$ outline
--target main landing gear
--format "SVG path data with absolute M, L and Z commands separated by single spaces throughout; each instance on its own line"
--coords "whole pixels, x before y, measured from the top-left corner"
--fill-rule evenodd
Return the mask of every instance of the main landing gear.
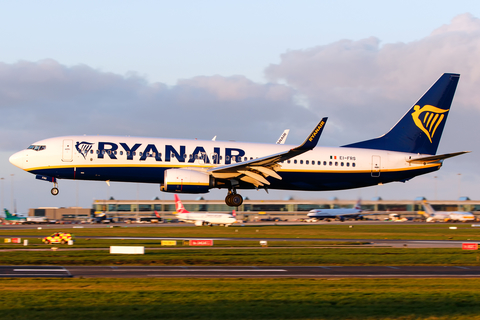
M 225 203 L 229 206 L 233 207 L 237 207 L 243 204 L 243 198 L 239 193 L 238 195 L 234 189 L 233 190 L 229 190 L 229 191 L 225 199 Z

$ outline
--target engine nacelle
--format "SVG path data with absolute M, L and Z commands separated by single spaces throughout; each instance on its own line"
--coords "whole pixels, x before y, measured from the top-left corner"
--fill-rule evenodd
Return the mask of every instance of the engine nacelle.
M 203 226 L 204 225 L 204 221 L 202 221 L 198 220 L 200 221 L 195 221 L 195 226 Z
M 210 188 L 213 186 L 213 178 L 207 173 L 202 172 L 194 170 L 186 169 L 167 169 L 164 174 L 164 183 L 161 187 L 161 191 L 167 192 L 184 193 L 208 193 Z

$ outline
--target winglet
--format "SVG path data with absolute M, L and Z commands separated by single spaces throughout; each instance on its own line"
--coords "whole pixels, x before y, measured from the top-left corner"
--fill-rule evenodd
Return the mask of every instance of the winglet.
M 290 129 L 286 129 L 279 138 L 276 143 L 277 144 L 284 144 L 289 133 Z
M 302 151 L 306 151 L 311 150 L 316 147 L 317 144 L 322 133 L 328 118 L 329 117 L 324 117 L 317 125 L 305 141 L 299 146 L 293 149 L 295 150 Z

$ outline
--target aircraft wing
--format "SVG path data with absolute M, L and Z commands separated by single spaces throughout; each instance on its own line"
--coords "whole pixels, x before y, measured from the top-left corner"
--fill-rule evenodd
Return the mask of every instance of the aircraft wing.
M 253 184 L 256 187 L 267 185 L 271 183 L 265 178 L 270 176 L 277 179 L 281 180 L 282 178 L 276 171 L 282 167 L 277 163 L 287 160 L 311 150 L 316 146 L 323 131 L 326 122 L 328 118 L 326 117 L 321 120 L 303 143 L 295 148 L 278 153 L 251 160 L 213 168 L 206 171 L 216 178 L 223 179 L 229 179 L 237 177 L 242 181 Z

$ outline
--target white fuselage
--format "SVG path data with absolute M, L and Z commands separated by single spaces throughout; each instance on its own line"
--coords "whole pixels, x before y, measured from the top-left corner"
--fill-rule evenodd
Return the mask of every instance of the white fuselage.
M 175 168 L 187 168 L 205 172 L 210 168 L 223 166 L 282 152 L 294 147 L 286 145 L 173 139 L 108 136 L 65 136 L 38 141 L 29 148 L 11 155 L 10 162 L 23 170 L 39 175 L 61 179 L 96 180 L 155 183 L 164 184 L 164 170 Z M 437 170 L 441 167 L 442 162 L 411 163 L 406 160 L 422 155 L 409 153 L 357 148 L 335 147 L 317 147 L 287 161 L 280 162 L 281 168 L 276 171 L 282 179 L 269 179 L 269 189 L 313 190 L 331 190 L 355 188 L 395 181 L 406 181 L 418 175 Z M 221 175 L 215 177 L 210 187 L 215 188 L 223 188 Z M 238 189 L 254 187 L 240 181 Z
M 341 217 L 351 217 L 360 216 L 362 211 L 363 210 L 357 209 L 349 209 L 339 208 L 337 209 L 314 209 L 310 211 L 309 212 L 307 216 L 311 218 L 324 219 L 334 218 Z
M 198 225 L 230 225 L 236 222 L 236 218 L 231 214 L 213 213 L 194 213 L 188 212 L 190 213 L 177 213 L 176 215 L 178 219 L 187 222 L 191 223 L 195 223 Z
M 442 222 L 453 221 L 464 222 L 475 221 L 475 217 L 472 213 L 468 212 L 459 212 L 461 211 L 453 212 L 444 212 L 436 211 L 436 212 L 429 215 L 426 220 L 428 222 L 435 222 L 437 221 Z

